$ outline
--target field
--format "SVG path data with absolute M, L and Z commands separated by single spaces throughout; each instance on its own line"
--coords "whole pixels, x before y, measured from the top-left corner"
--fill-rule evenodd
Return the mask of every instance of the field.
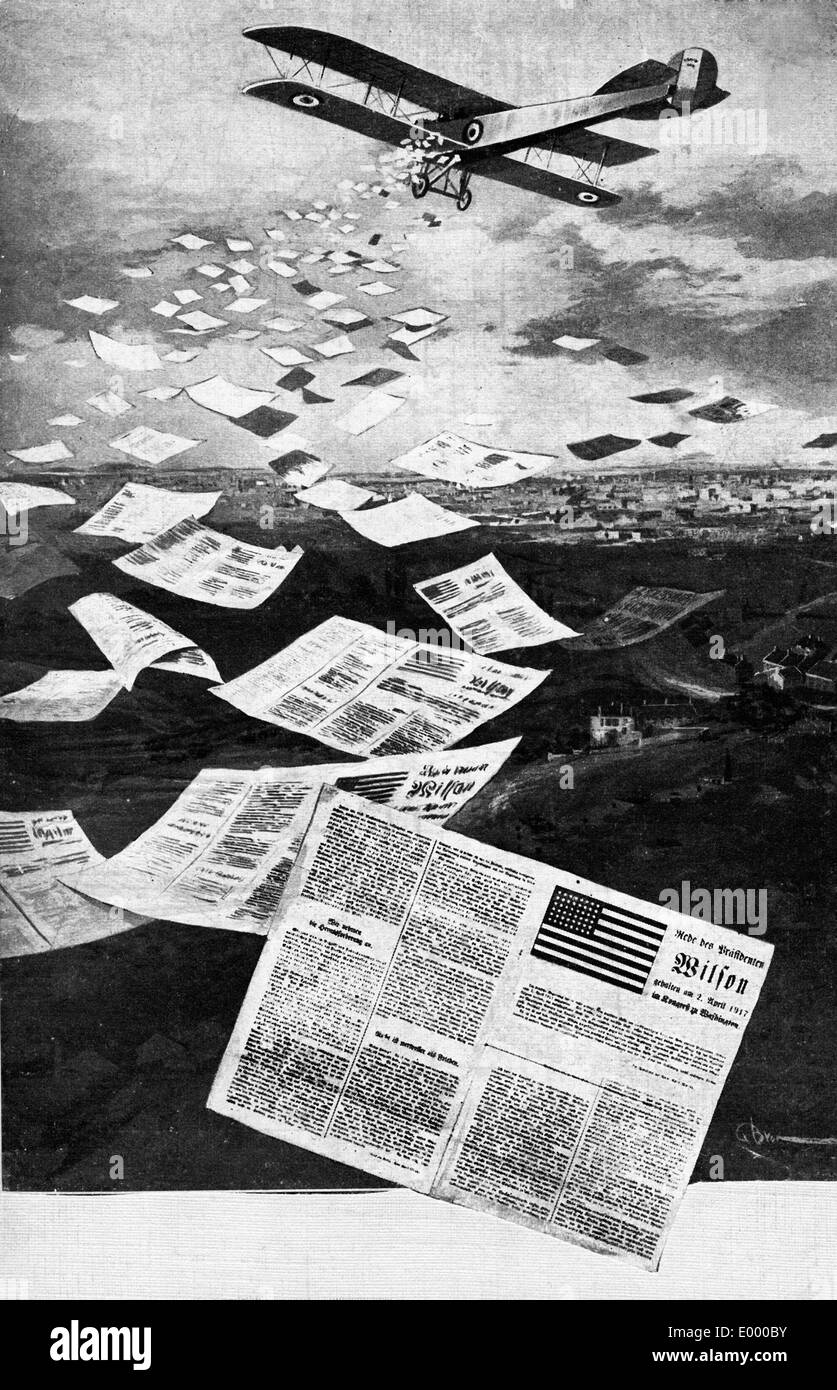
M 6 692 L 54 666 L 102 667 L 103 658 L 65 608 L 82 593 L 114 591 L 165 620 L 210 652 L 226 679 L 245 671 L 333 613 L 414 630 L 437 627 L 439 621 L 411 590 L 413 582 L 492 551 L 543 607 L 579 630 L 637 583 L 725 593 L 721 599 L 654 640 L 620 651 L 574 652 L 557 644 L 502 654 L 514 663 L 551 668 L 552 674 L 529 700 L 467 741 L 471 743 L 523 734 L 517 753 L 494 782 L 451 824 L 461 832 L 655 901 L 685 881 L 696 887 L 766 889 L 767 939 L 777 947 L 771 973 L 695 1169 L 694 1180 L 708 1180 L 711 1155 L 721 1155 L 728 1179 L 832 1177 L 837 1145 L 837 1084 L 833 1075 L 837 884 L 832 845 L 837 766 L 833 736 L 783 726 L 789 711 L 757 718 L 738 703 L 734 668 L 708 658 L 710 635 L 755 660 L 780 636 L 813 630 L 835 640 L 829 603 L 791 615 L 835 586 L 835 570 L 812 542 L 699 554 L 671 544 L 629 548 L 563 547 L 489 528 L 388 553 L 349 533 L 338 517 L 287 525 L 273 537 L 244 522 L 237 533 L 259 543 L 303 544 L 305 557 L 270 602 L 250 614 L 185 601 L 128 579 L 109 563 L 124 547 L 56 534 L 80 573 L 43 584 L 6 607 L 0 682 Z M 258 938 L 157 922 L 95 944 L 3 962 L 2 1052 L 4 1181 L 12 1189 L 373 1187 L 375 1180 L 255 1133 L 204 1109 L 209 1087 L 260 950 Z M 92 724 L 2 726 L 7 766 L 1 809 L 71 808 L 99 850 L 112 854 L 152 823 L 201 767 L 340 761 L 340 753 L 246 717 L 208 694 L 202 682 L 170 673 L 148 670 Z M 589 715 L 601 703 L 639 704 L 699 688 L 707 737 L 691 742 L 646 745 L 638 754 L 572 756 Z M 109 1176 L 113 1155 L 125 1157 L 121 1184 Z

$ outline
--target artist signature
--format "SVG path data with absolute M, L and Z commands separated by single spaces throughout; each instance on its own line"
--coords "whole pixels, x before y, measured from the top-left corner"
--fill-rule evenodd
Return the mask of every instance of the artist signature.
M 837 1137 L 805 1137 L 773 1133 L 758 1126 L 751 1116 L 748 1121 L 738 1122 L 735 1132 L 738 1142 L 747 1148 L 778 1144 L 791 1144 L 809 1146 L 837 1147 Z

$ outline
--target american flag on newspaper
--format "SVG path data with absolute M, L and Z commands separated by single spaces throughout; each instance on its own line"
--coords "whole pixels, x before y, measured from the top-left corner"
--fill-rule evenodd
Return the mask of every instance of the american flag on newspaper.
M 665 923 L 588 895 L 556 886 L 531 951 L 532 955 L 638 994 L 642 992 L 666 931 Z

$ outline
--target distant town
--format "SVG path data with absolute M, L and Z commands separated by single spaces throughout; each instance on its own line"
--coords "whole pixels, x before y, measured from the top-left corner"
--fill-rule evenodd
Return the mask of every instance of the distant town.
M 561 544 L 639 544 L 657 541 L 764 543 L 788 534 L 831 536 L 837 534 L 837 464 L 830 459 L 821 465 L 793 466 L 778 474 L 774 465 L 733 472 L 712 468 L 663 467 L 603 475 L 535 476 L 502 488 L 474 490 L 405 472 L 403 476 L 340 471 L 345 480 L 375 489 L 382 500 L 393 501 L 415 491 L 492 527 L 503 527 Z M 63 487 L 76 498 L 79 513 L 95 510 L 126 481 L 153 483 L 175 488 L 220 489 L 224 494 L 212 515 L 227 522 L 244 521 L 269 530 L 285 516 L 300 520 L 307 511 L 321 517 L 322 513 L 295 498 L 295 490 L 271 466 L 285 470 L 296 460 L 286 454 L 260 468 L 198 469 L 154 469 L 102 464 L 89 471 L 9 469 L 9 476 Z M 268 504 L 275 512 L 269 521 L 259 514 Z

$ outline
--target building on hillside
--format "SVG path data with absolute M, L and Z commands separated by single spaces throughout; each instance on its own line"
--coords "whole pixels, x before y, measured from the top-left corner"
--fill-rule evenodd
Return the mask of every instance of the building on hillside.
M 620 709 L 619 713 L 603 713 L 600 706 L 596 714 L 590 716 L 589 727 L 589 734 L 591 751 L 616 748 L 640 747 L 642 740 L 642 736 L 638 729 L 633 714 L 625 713 Z

